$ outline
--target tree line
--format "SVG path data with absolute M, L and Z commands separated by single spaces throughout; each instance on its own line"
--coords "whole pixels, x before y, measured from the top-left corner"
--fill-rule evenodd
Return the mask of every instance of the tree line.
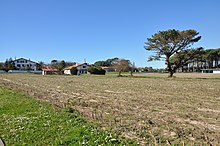
M 174 65 L 177 64 L 178 64 L 178 60 L 180 60 L 180 59 L 184 61 L 184 58 L 189 58 L 185 63 L 181 65 L 178 71 L 181 72 L 201 72 L 202 69 L 207 69 L 220 68 L 220 48 L 216 49 L 208 49 L 200 48 L 196 51 L 192 50 L 186 51 L 179 53 L 178 53 L 171 57 L 171 61 Z M 189 57 L 192 56 L 194 57 Z

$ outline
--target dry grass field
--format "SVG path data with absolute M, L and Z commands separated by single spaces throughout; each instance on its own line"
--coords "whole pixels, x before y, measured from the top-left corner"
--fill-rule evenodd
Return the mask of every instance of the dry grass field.
M 0 84 L 16 90 L 21 91 L 36 98 L 44 100 L 63 108 L 71 108 L 76 109 L 88 120 L 100 124 L 102 129 L 110 129 L 116 131 L 125 137 L 137 140 L 142 145 L 172 145 L 176 144 L 181 145 L 220 145 L 220 75 L 206 74 L 175 74 L 177 78 L 166 78 L 167 74 L 152 74 L 147 76 L 159 76 L 162 78 L 143 78 L 115 77 L 114 75 L 100 76 L 84 75 L 86 76 L 48 76 L 25 74 L 0 74 Z

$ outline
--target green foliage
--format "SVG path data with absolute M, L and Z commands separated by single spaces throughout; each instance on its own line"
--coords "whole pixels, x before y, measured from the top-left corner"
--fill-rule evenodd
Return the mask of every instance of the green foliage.
M 120 58 L 115 57 L 115 58 L 104 60 L 106 61 L 98 61 L 93 64 L 98 67 L 103 66 L 114 66 L 119 59 Z
M 43 61 L 39 61 L 39 63 L 37 65 L 37 70 L 42 70 L 44 68 L 45 64 Z
M 63 111 L 57 111 L 50 104 L 40 102 L 34 99 L 8 90 L 0 87 L 0 128 L 1 138 L 5 141 L 6 145 L 77 145 L 75 146 L 82 145 L 137 145 L 131 141 L 127 141 L 118 137 L 117 135 L 107 131 L 100 131 L 96 127 L 89 124 L 76 113 L 71 113 Z
M 65 61 L 63 60 L 59 63 L 60 67 L 61 68 L 63 69 L 65 66 Z
M 6 59 L 4 66 L 4 70 L 7 71 L 11 70 L 15 70 L 16 68 L 12 59 L 13 58 L 8 58 L 10 59 Z
M 170 57 L 177 53 L 183 52 L 183 51 L 192 49 L 191 47 L 194 43 L 199 41 L 201 38 L 202 37 L 197 35 L 200 34 L 195 30 L 190 30 L 192 29 L 186 30 L 181 31 L 173 29 L 172 30 L 162 31 L 160 31 L 152 36 L 151 38 L 147 38 L 147 42 L 144 44 L 146 44 L 145 49 L 149 51 L 154 51 L 155 53 L 155 55 L 150 57 L 149 60 L 149 61 L 165 59 L 165 64 L 167 65 L 167 69 L 170 73 L 170 76 L 172 76 L 178 68 L 180 66 L 176 66 L 173 68 L 171 63 L 170 61 Z
M 203 48 L 196 48 L 198 49 L 186 50 L 177 53 L 171 57 L 170 58 L 170 62 L 174 68 L 175 67 L 178 68 L 183 66 L 186 65 L 194 60 L 198 60 L 200 58 L 204 51 L 203 52 Z
M 103 66 L 107 66 L 109 65 L 105 62 L 107 61 L 98 61 L 93 64 L 98 67 Z
M 220 67 L 219 63 L 220 59 L 220 49 L 208 49 L 204 50 L 203 48 L 196 48 L 198 49 L 186 50 L 179 53 L 174 54 L 176 55 L 171 56 L 170 61 L 173 66 L 179 66 L 183 68 L 185 67 L 183 66 L 188 66 L 188 64 L 196 64 L 196 71 L 201 71 L 201 69 L 208 68 L 216 68 Z M 193 66 L 189 68 L 194 68 L 194 66 Z
M 65 62 L 63 59 L 62 61 L 52 60 L 51 62 L 51 66 L 55 67 L 59 72 L 59 74 L 63 74 L 62 70 L 65 68 Z
M 100 68 L 94 67 L 90 67 L 89 69 L 88 67 L 88 72 L 90 72 L 90 74 L 104 75 L 105 75 L 106 71 Z
M 77 69 L 76 67 L 73 67 L 70 71 L 72 75 L 77 75 L 78 70 Z

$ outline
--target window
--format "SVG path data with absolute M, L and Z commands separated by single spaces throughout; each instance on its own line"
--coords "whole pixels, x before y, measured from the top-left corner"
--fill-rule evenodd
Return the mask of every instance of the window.
M 83 68 L 86 68 L 86 66 L 83 66 Z
M 20 64 L 16 64 L 18 65 L 16 66 L 20 68 L 22 66 Z

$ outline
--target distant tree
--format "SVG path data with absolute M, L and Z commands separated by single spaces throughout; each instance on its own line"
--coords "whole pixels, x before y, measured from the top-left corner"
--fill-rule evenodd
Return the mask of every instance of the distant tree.
M 40 62 L 37 64 L 37 70 L 42 70 L 45 65 L 46 64 L 42 61 L 38 61 Z
M 98 67 L 104 66 L 108 66 L 106 62 L 107 61 L 98 61 L 93 64 Z
M 123 59 L 119 59 L 114 63 L 116 64 L 112 67 L 114 68 L 119 72 L 118 76 L 122 76 L 121 73 L 125 71 L 130 71 L 131 69 L 131 64 L 129 60 Z
M 156 54 L 155 55 L 150 57 L 148 61 L 158 60 L 165 59 L 165 64 L 167 65 L 167 69 L 170 75 L 169 75 L 171 78 L 178 68 L 178 66 L 173 67 L 171 61 L 170 63 L 170 59 L 174 54 L 182 52 L 186 50 L 188 50 L 192 49 L 191 47 L 194 43 L 199 41 L 201 38 L 202 37 L 197 35 L 200 34 L 195 30 L 187 30 L 181 31 L 173 29 L 172 30 L 162 31 L 160 31 L 152 36 L 151 38 L 147 38 L 147 42 L 145 42 L 146 46 L 145 47 L 146 50 L 151 51 L 155 51 Z
M 59 62 L 58 61 L 57 68 L 60 73 L 61 75 L 62 73 L 62 71 L 65 67 L 65 61 L 63 60 Z
M 65 69 L 65 61 L 64 60 L 60 61 L 55 60 L 57 61 L 52 60 L 51 62 L 51 66 L 55 67 L 59 72 L 59 74 L 62 74 L 63 72 L 64 67 Z M 52 64 L 52 62 L 53 62 L 53 63 Z M 56 62 L 56 63 L 55 64 L 55 62 Z
M 67 61 L 69 62 L 65 62 L 65 67 L 75 65 L 76 63 L 77 62 L 73 62 Z
M 13 58 L 8 58 L 10 59 L 6 59 L 4 66 L 4 70 L 7 71 L 16 69 L 15 65 L 12 59 Z
M 105 66 L 114 66 L 117 62 L 117 61 L 120 59 L 116 57 L 114 58 L 108 59 L 104 61 L 98 61 L 93 64 L 98 67 Z
M 198 48 L 189 50 L 185 50 L 181 52 L 178 52 L 170 58 L 170 62 L 172 69 L 176 71 L 177 69 L 182 68 L 182 72 L 183 71 L 183 67 L 192 62 L 193 61 L 198 61 L 201 56 L 203 53 L 203 48 L 201 47 L 202 48 Z
M 52 59 L 51 64 L 57 64 L 58 62 L 58 60 L 53 60 Z
M 65 68 L 65 61 L 63 60 L 59 63 L 60 65 L 61 70 L 62 69 Z
M 118 62 L 120 59 L 116 57 L 115 58 L 109 59 L 106 60 L 106 66 L 113 66 L 118 63 Z
M 0 63 L 0 70 L 4 70 L 4 65 Z
M 220 49 L 212 49 L 210 52 L 210 56 L 212 64 L 212 67 L 216 67 L 215 68 L 219 66 L 218 61 L 219 63 L 220 57 Z
M 146 72 L 155 72 L 155 68 L 154 70 L 153 67 L 145 67 L 143 70 Z

